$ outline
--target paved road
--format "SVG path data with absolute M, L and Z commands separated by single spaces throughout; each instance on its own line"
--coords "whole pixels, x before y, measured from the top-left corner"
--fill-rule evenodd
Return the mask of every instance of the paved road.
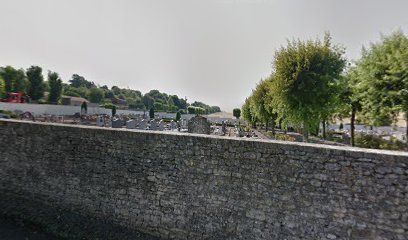
M 21 226 L 9 220 L 3 219 L 0 216 L 0 240 L 48 240 L 59 239 L 54 236 L 40 232 L 31 228 Z

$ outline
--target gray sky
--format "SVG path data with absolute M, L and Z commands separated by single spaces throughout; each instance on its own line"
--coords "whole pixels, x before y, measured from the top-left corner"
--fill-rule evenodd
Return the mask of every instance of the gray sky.
M 224 110 L 230 111 L 235 107 L 239 107 L 260 79 L 268 76 L 271 71 L 271 63 L 275 49 L 286 44 L 286 40 L 291 38 L 312 39 L 323 35 L 324 31 L 330 31 L 334 41 L 346 47 L 348 59 L 358 58 L 362 46 L 379 39 L 381 33 L 387 34 L 399 28 L 408 33 L 408 0 L 402 0 L 199 0 L 6 0 L 0 0 L 0 65 L 9 65 L 26 68 L 34 64 L 60 73 L 64 81 L 68 81 L 72 73 L 77 73 L 92 81 L 102 85 L 127 87 L 145 92 L 154 89 L 188 98 L 190 102 L 196 100 L 212 105 L 218 105 Z

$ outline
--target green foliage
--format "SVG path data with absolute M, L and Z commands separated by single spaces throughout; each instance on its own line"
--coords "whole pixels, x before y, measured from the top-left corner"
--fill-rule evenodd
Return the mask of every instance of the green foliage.
M 181 113 L 179 110 L 176 114 L 176 119 L 175 117 L 176 121 L 179 121 L 181 118 Z
M 389 150 L 404 150 L 406 146 L 403 142 L 393 138 L 392 137 L 390 141 L 385 140 L 379 136 L 373 135 L 358 135 L 356 138 L 356 146 L 364 148 L 386 149 Z
M 252 114 L 251 107 L 251 100 L 252 96 L 251 95 L 248 99 L 247 97 L 242 107 L 242 115 L 245 120 L 249 123 L 254 124 L 256 121 L 256 117 Z
M 95 86 L 94 82 L 87 81 L 84 77 L 77 74 L 73 74 L 71 80 L 69 80 L 71 86 L 77 88 L 84 87 L 89 89 L 92 88 L 96 87 L 96 84 Z
M 25 80 L 26 78 L 24 70 L 22 69 L 17 70 L 11 66 L 7 66 L 3 68 L 0 68 L 0 76 L 3 78 L 5 86 L 5 91 L 8 92 L 25 92 L 26 88 Z
M 112 112 L 111 110 L 112 114 L 112 117 L 116 115 L 117 109 L 116 111 L 116 107 L 114 104 L 112 107 Z
M 0 99 L 5 97 L 5 95 L 6 93 L 4 80 L 0 77 Z
M 104 93 L 102 89 L 98 88 L 94 87 L 96 88 L 91 88 L 89 94 L 89 101 L 93 103 L 101 103 L 104 97 Z
M 188 113 L 191 114 L 206 114 L 206 109 L 200 107 L 190 106 L 187 109 Z
M 48 101 L 51 103 L 58 103 L 59 99 L 61 98 L 62 90 L 62 81 L 59 76 L 58 73 L 54 72 L 49 72 L 48 75 L 48 80 L 49 90 Z
M 277 140 L 288 141 L 290 141 L 295 142 L 296 140 L 295 138 L 287 134 L 280 133 L 276 133 L 275 136 L 270 136 L 273 137 Z
M 154 120 L 155 110 L 152 106 L 149 111 L 149 116 L 152 120 L 153 118 Z
M 42 72 L 42 68 L 38 66 L 30 66 L 32 67 L 28 68 L 26 72 L 29 84 L 27 93 L 31 98 L 33 100 L 38 100 L 42 98 L 44 94 L 45 86 L 43 77 Z
M 87 113 L 87 102 L 84 101 L 81 105 L 81 111 L 85 111 L 83 112 Z
M 66 84 L 63 84 L 63 94 L 67 96 L 80 97 L 88 99 L 89 94 L 90 90 L 85 87 L 82 87 L 76 88 Z
M 271 91 L 273 96 L 271 100 L 271 105 L 276 112 L 283 125 L 291 124 L 294 126 L 303 127 L 306 134 L 309 132 L 310 127 L 317 126 L 322 119 L 326 119 L 334 110 L 334 106 L 337 101 L 337 83 L 347 61 L 343 58 L 344 50 L 336 46 L 332 46 L 330 37 L 327 33 L 323 41 L 291 41 L 286 48 L 282 48 L 276 52 L 273 64 L 274 66 L 274 73 L 271 79 Z
M 237 108 L 234 108 L 233 111 L 233 116 L 237 118 L 235 119 L 239 119 L 241 115 L 241 109 Z
M 106 109 L 113 109 L 113 106 L 115 106 L 111 103 L 106 103 L 102 106 Z
M 355 74 L 358 79 L 358 83 L 356 88 L 362 103 L 362 112 L 364 120 L 367 124 L 375 126 L 389 124 L 397 115 L 400 112 L 408 113 L 408 39 L 400 30 L 388 36 L 383 36 L 381 41 L 370 45 L 369 49 L 363 49 L 362 57 L 356 64 Z
M 0 113 L 9 115 L 11 119 L 12 117 L 13 119 L 18 118 L 18 114 L 15 113 L 15 112 L 8 110 L 4 110 L 0 109 Z
M 204 109 L 204 113 L 200 113 L 203 114 L 209 114 L 217 112 L 221 112 L 221 109 L 217 106 L 210 106 L 205 104 L 201 102 L 196 101 L 191 104 L 191 106 L 192 106 Z M 198 110 L 201 111 L 203 110 Z
M 0 75 L 4 81 L 5 85 L 5 91 L 8 92 L 12 92 L 13 88 L 13 81 L 15 77 L 16 71 L 13 67 L 9 66 L 7 66 L 5 67 L 0 69 Z

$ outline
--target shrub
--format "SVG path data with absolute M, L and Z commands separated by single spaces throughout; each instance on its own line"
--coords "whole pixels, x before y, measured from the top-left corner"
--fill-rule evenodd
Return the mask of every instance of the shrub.
M 403 150 L 405 149 L 405 145 L 406 144 L 392 136 L 389 141 L 384 139 L 379 136 L 366 134 L 361 134 L 356 136 L 356 138 L 355 142 L 357 147 L 368 148 L 380 149 L 395 150 Z

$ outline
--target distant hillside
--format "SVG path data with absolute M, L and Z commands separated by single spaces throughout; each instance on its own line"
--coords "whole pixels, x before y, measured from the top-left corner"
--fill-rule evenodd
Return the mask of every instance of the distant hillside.
M 145 110 L 153 108 L 157 111 L 175 112 L 180 111 L 184 113 L 188 111 L 190 113 L 201 112 L 209 114 L 222 111 L 218 106 L 210 106 L 201 102 L 194 102 L 190 104 L 186 100 L 175 95 L 160 92 L 159 90 L 152 90 L 145 94 L 143 94 L 138 90 L 120 88 L 116 86 L 109 87 L 105 85 L 99 86 L 93 82 L 87 81 L 84 77 L 74 74 L 68 84 L 63 84 L 63 95 L 70 96 L 82 97 L 87 99 L 91 102 L 104 104 L 108 107 L 111 105 L 115 105 L 122 108 L 127 108 L 137 110 Z

